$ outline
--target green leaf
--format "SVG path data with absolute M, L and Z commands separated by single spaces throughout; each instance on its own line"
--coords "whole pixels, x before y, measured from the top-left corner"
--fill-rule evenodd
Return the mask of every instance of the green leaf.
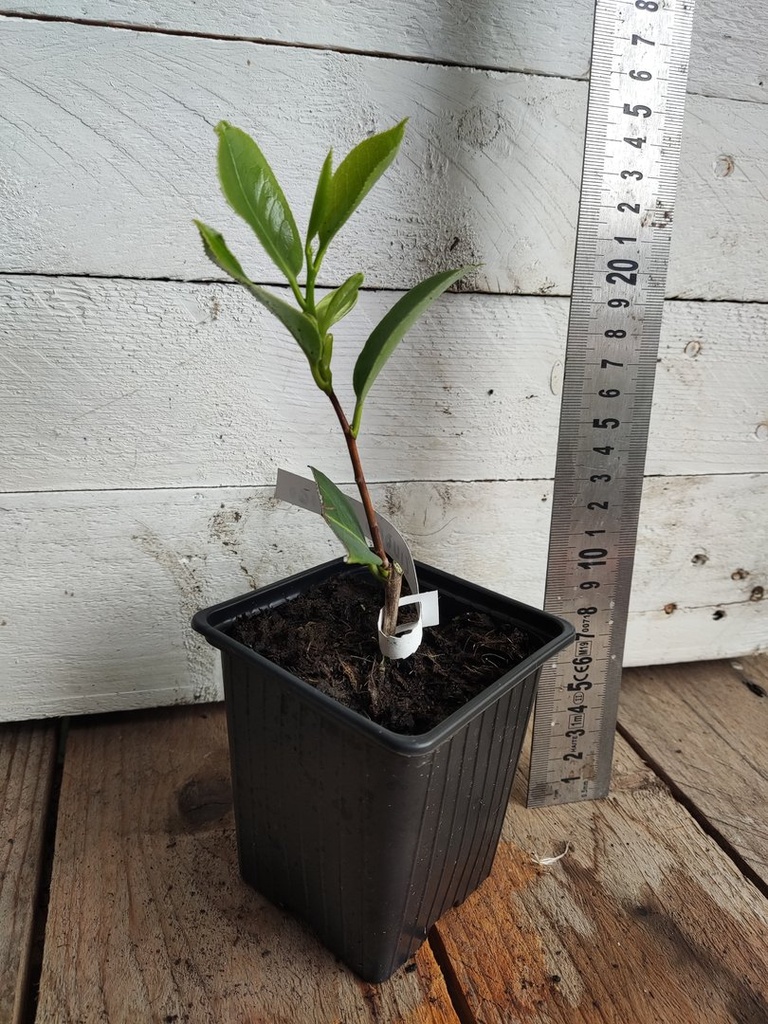
M 326 199 L 326 212 L 317 230 L 321 246 L 325 247 L 357 208 L 376 182 L 394 160 L 402 140 L 407 119 L 387 131 L 375 135 L 358 144 L 344 159 L 331 178 Z
M 200 234 L 206 256 L 216 265 L 231 277 L 244 284 L 249 284 L 250 282 L 238 261 L 230 251 L 222 235 L 199 220 L 193 220 Z
M 328 194 L 332 176 L 332 165 L 333 151 L 330 150 L 324 162 L 319 176 L 308 226 L 307 241 L 311 242 L 317 233 L 321 220 L 326 216 L 328 200 Z
M 345 546 L 348 553 L 346 561 L 351 564 L 378 566 L 382 564 L 381 559 L 370 549 L 361 529 L 353 508 L 349 500 L 330 479 L 314 467 L 310 467 L 319 491 L 322 515 L 334 533 Z
M 311 365 L 317 364 L 320 359 L 322 348 L 322 342 L 316 321 L 280 298 L 249 281 L 246 286 L 252 295 L 266 308 L 281 321 L 301 347 Z
M 368 338 L 357 360 L 353 375 L 353 386 L 358 399 L 355 420 L 358 421 L 358 411 L 375 379 L 401 339 L 413 324 L 444 291 L 470 270 L 469 265 L 457 269 L 443 272 L 433 276 L 415 286 L 398 301 L 374 329 Z
M 223 194 L 231 206 L 252 228 L 268 255 L 289 280 L 295 281 L 303 266 L 303 251 L 301 241 L 292 212 L 271 168 L 255 141 L 244 132 L 222 120 L 215 129 L 219 137 L 218 158 L 218 170 Z
M 359 290 L 365 277 L 362 273 L 357 273 L 346 280 L 339 288 L 325 296 L 318 304 L 316 308 L 316 314 L 320 330 L 323 334 L 332 326 L 348 314 L 357 302 Z
M 312 365 L 319 363 L 322 349 L 322 342 L 316 321 L 282 299 L 250 281 L 236 258 L 228 248 L 222 235 L 199 221 L 195 221 L 203 242 L 205 253 L 215 264 L 240 283 L 266 308 L 281 321 L 298 343 Z

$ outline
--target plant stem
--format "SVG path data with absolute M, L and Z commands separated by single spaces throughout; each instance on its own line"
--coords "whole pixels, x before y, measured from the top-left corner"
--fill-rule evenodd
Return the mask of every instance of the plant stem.
M 382 631 L 389 636 L 394 635 L 397 624 L 403 575 L 402 568 L 396 563 L 388 558 L 381 536 L 375 511 L 373 507 L 362 467 L 356 437 L 332 388 L 328 394 L 344 434 L 353 468 L 355 481 L 364 509 L 374 550 L 382 562 L 380 569 L 385 591 L 384 610 L 382 621 Z
M 289 278 L 288 281 L 294 295 L 299 306 L 302 311 L 307 312 L 307 303 L 303 295 L 295 278 Z
M 305 249 L 305 253 L 307 266 L 306 281 L 306 311 L 311 315 L 315 316 L 315 311 L 314 288 L 318 267 L 313 261 L 311 247 L 308 241 Z
M 381 569 L 386 573 L 392 568 L 382 541 L 375 512 L 372 503 L 363 471 L 356 439 L 351 430 L 350 425 L 334 391 L 332 389 L 327 392 L 343 431 L 351 461 L 355 480 L 365 512 L 374 551 L 382 561 Z
M 384 582 L 385 593 L 384 612 L 382 620 L 382 632 L 388 636 L 393 636 L 397 625 L 399 610 L 399 601 L 402 584 L 403 573 L 401 567 L 393 561 L 390 564 L 390 571 Z

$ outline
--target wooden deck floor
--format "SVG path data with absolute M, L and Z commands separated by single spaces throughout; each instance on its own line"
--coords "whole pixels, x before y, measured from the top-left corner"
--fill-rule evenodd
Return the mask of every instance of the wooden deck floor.
M 651 1024 L 768 1023 L 768 755 L 768 658 L 755 659 L 628 671 L 623 689 L 612 793 L 606 801 L 544 810 L 525 810 L 520 777 L 492 877 L 462 906 L 443 917 L 414 961 L 383 986 L 366 986 L 335 961 L 302 927 L 245 886 L 237 875 L 222 708 L 211 706 L 73 720 L 65 730 L 59 722 L 0 726 L 0 1022 L 47 1024 L 182 1024 L 372 1024 L 539 1024 Z M 542 864 L 567 848 L 563 859 Z

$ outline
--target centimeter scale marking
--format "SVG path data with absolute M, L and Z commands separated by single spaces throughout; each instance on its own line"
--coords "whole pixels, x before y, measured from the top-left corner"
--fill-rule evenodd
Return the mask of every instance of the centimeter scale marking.
M 633 563 L 668 261 L 672 214 L 676 187 L 694 0 L 596 0 L 584 159 L 553 499 L 545 607 L 573 622 L 577 632 L 575 644 L 542 670 L 535 713 L 527 805 L 540 806 L 605 797 L 609 788 Z

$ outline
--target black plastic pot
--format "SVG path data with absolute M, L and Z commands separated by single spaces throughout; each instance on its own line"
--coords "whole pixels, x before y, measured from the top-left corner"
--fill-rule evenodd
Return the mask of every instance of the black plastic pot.
M 574 631 L 568 622 L 423 565 L 417 565 L 421 589 L 439 589 L 442 620 L 471 607 L 517 623 L 539 642 L 536 652 L 429 732 L 415 736 L 400 735 L 372 723 L 228 636 L 227 627 L 242 613 L 279 605 L 338 572 L 361 572 L 338 560 L 198 613 L 192 623 L 222 654 L 240 868 L 243 878 L 272 901 L 293 911 L 314 929 L 324 944 L 366 981 L 383 982 L 416 951 L 443 911 L 462 902 L 490 873 L 541 665 L 571 640 Z

